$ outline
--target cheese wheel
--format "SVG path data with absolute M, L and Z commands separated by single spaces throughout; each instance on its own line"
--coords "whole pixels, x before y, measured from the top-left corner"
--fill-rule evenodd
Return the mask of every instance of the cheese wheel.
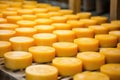
M 99 70 L 101 66 L 105 64 L 105 56 L 102 54 L 101 54 L 98 52 L 86 51 L 88 52 L 81 52 L 77 54 L 77 58 L 81 60 L 83 62 L 83 66 L 84 70 Z
M 51 17 L 51 15 L 47 13 L 36 13 L 37 18 L 47 18 L 47 19 Z
M 58 70 L 60 75 L 63 76 L 72 76 L 77 73 L 82 72 L 82 61 L 76 58 L 70 57 L 57 57 L 59 58 L 54 58 L 52 62 L 52 65 L 56 67 Z
M 22 6 L 22 2 L 12 1 L 8 4 L 10 4 L 10 7 L 17 8 L 21 8 Z
M 3 12 L 6 8 L 10 7 L 8 6 L 10 5 L 5 3 L 7 2 L 0 4 L 0 8 Z
M 37 6 L 39 8 L 47 8 L 51 6 L 50 4 L 46 3 L 38 3 Z
M 97 21 L 97 25 L 98 24 L 106 23 L 108 21 L 108 17 L 102 16 L 92 16 L 91 18 L 92 20 L 96 20 Z
M 37 19 L 34 21 L 38 24 L 36 25 L 49 25 L 53 23 L 53 20 L 44 18 L 42 19 Z
M 50 6 L 48 7 L 47 7 L 49 12 L 56 12 L 60 10 L 60 7 L 58 6 Z
M 49 33 L 37 33 L 39 34 L 34 34 L 33 37 L 35 40 L 36 45 L 41 46 L 53 46 L 51 45 L 57 41 L 57 36 L 55 34 Z
M 73 80 L 110 80 L 109 76 L 100 72 L 83 72 L 81 73 L 76 74 L 73 76 Z
M 100 53 L 104 55 L 105 55 L 106 61 L 106 63 L 120 63 L 120 49 L 116 48 L 102 48 L 101 50 L 100 48 Z
M 17 21 L 17 24 L 21 27 L 33 27 L 37 24 L 36 23 L 35 21 L 25 20 L 19 20 L 21 21 Z
M 95 39 L 99 40 L 100 44 L 100 47 L 115 47 L 117 44 L 117 37 L 115 36 L 110 35 L 106 34 L 101 34 L 99 35 L 95 35 Z
M 63 15 L 68 15 L 73 13 L 73 10 L 67 9 L 62 9 L 58 11 Z
M 5 11 L 16 11 L 20 8 L 10 7 L 5 9 L 7 10 Z
M 7 23 L 7 19 L 3 18 L 0 18 L 0 24 Z
M 117 46 L 118 49 L 120 49 L 120 43 L 118 43 Z
M 19 9 L 18 11 L 18 15 L 24 15 L 29 14 L 33 14 L 35 12 L 31 9 Z
M 67 19 L 68 20 L 78 20 L 79 18 L 80 17 L 74 14 L 70 14 L 68 15 L 64 15 Z
M 92 14 L 89 12 L 81 12 L 76 14 L 78 15 L 80 19 L 86 19 L 90 18 Z
M 120 42 L 120 31 L 118 30 L 116 31 L 110 31 L 109 34 L 114 36 L 118 37 L 118 42 Z
M 0 30 L 0 41 L 8 41 L 9 39 L 10 38 L 14 36 L 16 32 L 12 30 Z
M 29 37 L 22 36 L 18 36 L 16 37 L 12 37 L 9 39 L 12 44 L 12 49 L 18 51 L 28 51 L 28 48 L 32 46 L 33 46 L 34 39 Z
M 55 28 L 51 25 L 38 25 L 34 27 L 37 31 L 37 32 L 42 33 L 52 33 Z
M 30 54 L 31 52 L 33 56 L 33 60 L 38 63 L 51 62 L 52 60 L 53 58 L 54 60 L 55 54 L 55 49 L 53 47 L 45 46 L 33 46 L 35 47 L 30 47 L 29 50 Z
M 8 16 L 17 16 L 17 12 L 15 11 L 3 11 L 2 13 L 4 18 L 6 18 Z
M 27 67 L 25 71 L 26 76 L 26 80 L 49 80 L 47 79 L 54 80 L 59 80 L 57 79 L 58 73 L 58 71 L 56 67 L 48 65 L 44 65 L 40 64 L 42 65 L 35 65 Z
M 90 29 L 93 29 L 95 34 L 95 35 L 100 34 L 107 34 L 108 32 L 108 28 L 106 28 L 100 25 L 95 25 L 87 27 Z
M 77 38 L 87 37 L 92 38 L 94 37 L 94 30 L 87 28 L 73 28 L 72 31 L 74 31 Z
M 73 42 L 75 38 L 75 33 L 73 31 L 69 30 L 55 30 L 54 29 L 53 34 L 56 34 L 59 42 Z
M 37 7 L 37 5 L 25 4 L 23 4 L 22 7 L 24 9 L 33 9 Z
M 102 24 L 101 25 L 109 29 L 109 31 L 118 30 L 120 30 L 120 26 L 116 24 L 106 23 Z
M 29 20 L 33 21 L 38 17 L 35 15 L 22 15 L 23 20 Z
M 54 23 L 51 25 L 55 27 L 55 30 L 71 30 L 72 28 L 70 24 L 64 23 Z
M 65 23 L 67 20 L 67 18 L 63 16 L 55 16 L 50 18 L 52 20 L 53 20 L 54 23 Z
M 48 9 L 46 8 L 35 8 L 33 9 L 35 14 L 40 13 L 47 13 L 48 11 Z
M 113 20 L 112 19 L 111 24 L 116 24 L 120 26 L 120 20 Z
M 78 46 L 79 51 L 98 51 L 99 47 L 99 41 L 93 38 L 78 38 L 74 40 L 74 44 L 75 42 Z
M 68 19 L 67 24 L 69 24 L 73 27 L 71 28 L 79 28 L 84 27 L 84 23 L 77 20 L 69 20 Z
M 84 23 L 84 27 L 93 26 L 91 25 L 96 25 L 97 23 L 97 21 L 90 19 L 80 19 L 79 21 Z
M 12 23 L 16 24 L 18 22 L 16 21 L 22 20 L 22 17 L 20 16 L 7 16 L 7 18 L 6 18 L 8 22 L 8 23 Z
M 56 52 L 56 56 L 61 57 L 65 57 L 76 56 L 77 52 L 78 52 L 77 45 L 75 43 L 67 42 L 55 42 L 57 43 L 53 43 L 53 47 L 55 48 Z
M 5 67 L 12 70 L 24 69 L 25 68 L 28 66 L 30 66 L 32 63 L 32 54 L 28 52 L 20 51 L 12 51 L 10 52 L 6 52 L 4 55 L 5 63 Z
M 37 5 L 37 1 L 23 1 L 23 4 L 33 5 Z
M 0 24 L 0 29 L 5 30 L 3 29 L 9 30 L 13 30 L 19 27 L 17 24 L 7 23 L 3 23 L 5 24 Z
M 58 16 L 62 16 L 62 14 L 57 11 L 58 12 L 48 12 L 48 13 L 51 17 Z
M 110 80 L 119 80 L 120 78 L 120 64 L 106 64 L 102 66 L 100 70 L 101 72 L 109 76 L 110 78 Z
M 36 32 L 37 34 L 37 30 L 33 28 L 16 28 L 15 31 L 16 31 L 16 35 L 19 36 L 25 36 L 32 37 Z
M 0 57 L 3 57 L 4 55 L 4 53 L 11 51 L 11 43 L 7 41 L 0 41 Z

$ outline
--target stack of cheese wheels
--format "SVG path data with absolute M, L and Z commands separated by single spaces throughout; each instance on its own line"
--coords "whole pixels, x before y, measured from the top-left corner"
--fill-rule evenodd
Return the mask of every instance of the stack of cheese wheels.
M 72 30 L 74 31 L 77 38 L 86 37 L 88 37 L 93 38 L 94 36 L 94 30 L 87 28 L 73 28 Z
M 13 50 L 22 51 L 20 50 L 24 51 L 28 51 L 28 48 L 34 45 L 34 39 L 29 37 L 21 36 L 15 36 L 17 37 L 12 37 L 9 39 L 12 44 L 12 48 Z
M 41 46 L 53 46 L 51 45 L 57 41 L 57 36 L 55 34 L 49 33 L 37 33 L 39 34 L 34 34 L 33 36 L 35 40 L 36 45 Z
M 52 65 L 56 67 L 57 67 L 58 70 L 60 75 L 65 76 L 71 76 L 77 73 L 82 72 L 82 61 L 76 58 L 70 57 L 60 57 L 58 58 L 54 58 L 52 62 Z
M 99 47 L 99 41 L 93 38 L 78 38 L 74 40 L 74 44 L 75 43 L 78 45 L 79 51 L 98 51 Z
M 7 52 L 11 51 L 11 43 L 7 41 L 0 41 L 0 57 L 4 57 L 2 56 Z
M 25 68 L 28 66 L 30 66 L 32 63 L 32 54 L 28 52 L 20 51 L 12 51 L 10 52 L 6 52 L 4 55 L 5 63 L 5 67 L 12 70 L 24 69 Z
M 33 60 L 38 63 L 42 63 L 47 62 L 53 61 L 52 60 L 55 56 L 55 49 L 53 47 L 45 46 L 33 46 L 35 47 L 30 47 L 29 50 L 30 54 L 31 52 L 33 56 Z
M 116 48 L 102 48 L 101 50 L 100 48 L 100 53 L 104 55 L 105 55 L 106 61 L 106 63 L 120 63 L 120 49 Z
M 26 80 L 49 80 L 47 79 L 54 80 L 59 80 L 57 79 L 58 73 L 58 71 L 56 67 L 48 65 L 44 65 L 43 64 L 39 65 L 36 65 L 27 67 L 25 71 L 26 76 Z
M 74 32 L 70 30 L 54 30 L 53 33 L 54 34 L 58 35 L 57 36 L 58 41 L 61 42 L 73 42 L 75 38 L 75 32 Z
M 56 56 L 61 57 L 65 57 L 76 56 L 78 50 L 77 49 L 77 44 L 70 42 L 55 42 L 57 43 L 53 43 L 53 47 L 55 48 L 56 52 Z
M 100 44 L 100 47 L 115 47 L 117 44 L 117 37 L 112 35 L 105 34 L 101 34 L 99 35 L 95 35 L 95 39 L 99 40 Z
M 101 67 L 100 71 L 105 74 L 109 76 L 110 78 L 110 80 L 119 80 L 120 78 L 120 64 L 117 64 L 114 63 L 110 64 L 106 64 Z
M 78 54 L 77 53 L 77 58 L 81 60 L 82 60 L 83 64 L 84 71 L 85 70 L 99 70 L 102 65 L 105 64 L 105 56 L 104 55 L 99 53 L 100 52 L 90 52 L 86 51 L 88 52 L 82 52 Z M 99 63 L 99 64 L 98 65 L 98 63 Z
M 73 76 L 73 80 L 110 80 L 109 76 L 103 73 L 99 72 L 81 72 L 83 73 L 79 73 Z

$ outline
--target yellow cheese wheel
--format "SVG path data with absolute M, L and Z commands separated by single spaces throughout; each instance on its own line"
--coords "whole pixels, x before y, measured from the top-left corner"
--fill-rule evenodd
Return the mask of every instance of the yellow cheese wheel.
M 73 42 L 75 38 L 75 33 L 73 31 L 69 30 L 54 30 L 53 33 L 56 34 L 59 42 Z
M 19 27 L 17 24 L 7 23 L 3 23 L 5 24 L 0 24 L 0 29 L 2 29 L 5 30 L 3 29 L 10 30 L 14 30 Z
M 25 4 L 23 4 L 22 7 L 24 9 L 33 9 L 37 7 L 37 5 Z
M 52 65 L 56 67 L 57 67 L 59 74 L 63 76 L 72 76 L 77 73 L 82 72 L 82 61 L 76 58 L 70 57 L 57 57 L 59 58 L 54 58 L 52 62 Z
M 47 13 L 36 13 L 37 18 L 47 18 L 47 19 L 51 17 L 51 15 Z
M 84 70 L 99 70 L 101 66 L 105 64 L 105 56 L 102 54 L 101 54 L 98 52 L 86 51 L 88 52 L 81 52 L 77 54 L 77 58 L 81 60 L 83 62 L 83 66 Z
M 5 67 L 9 69 L 14 70 L 22 69 L 26 68 L 26 67 L 31 65 L 32 63 L 32 54 L 27 52 L 21 51 L 12 51 L 10 52 L 6 52 L 4 55 L 5 63 Z
M 110 31 L 109 34 L 115 36 L 119 37 L 118 38 L 118 42 L 120 42 L 120 31 L 118 30 L 116 31 Z
M 51 6 L 50 4 L 44 3 L 38 3 L 37 6 L 39 8 L 47 8 Z
M 120 20 L 113 20 L 112 19 L 111 24 L 116 24 L 120 26 Z
M 61 16 L 62 14 L 57 11 L 58 12 L 48 12 L 48 14 L 52 17 L 57 16 Z
M 93 38 L 78 38 L 74 40 L 74 44 L 75 43 L 78 45 L 79 51 L 98 51 L 99 47 L 99 41 Z
M 23 3 L 24 4 L 35 5 L 37 4 L 37 1 L 28 1 L 24 0 Z
M 74 31 L 77 38 L 87 37 L 92 38 L 94 37 L 94 30 L 87 28 L 73 28 L 72 31 Z
M 33 46 L 35 47 L 30 47 L 29 50 L 30 54 L 31 52 L 33 56 L 33 60 L 38 63 L 51 62 L 52 60 L 53 58 L 54 60 L 55 54 L 55 49 L 53 47 L 45 46 Z
M 9 39 L 10 38 L 14 36 L 16 32 L 12 30 L 0 30 L 0 41 L 8 41 Z
M 5 11 L 16 11 L 21 8 L 10 7 L 5 9 L 7 10 Z
M 53 23 L 53 20 L 44 18 L 42 19 L 41 17 L 41 19 L 37 19 L 34 21 L 38 24 L 36 25 L 49 25 Z
M 19 9 L 18 11 L 18 15 L 22 15 L 29 14 L 33 14 L 35 12 L 31 9 Z
M 100 53 L 104 55 L 105 55 L 106 61 L 106 63 L 120 63 L 120 49 L 116 48 L 102 48 L 101 50 L 100 48 Z
M 34 39 L 29 37 L 21 36 L 15 36 L 17 37 L 12 37 L 9 39 L 12 44 L 12 49 L 18 51 L 28 51 L 28 48 L 32 46 L 33 46 Z
M 80 19 L 86 19 L 90 18 L 92 14 L 89 12 L 81 12 L 76 14 L 78 15 Z
M 90 29 L 93 29 L 95 34 L 95 35 L 100 34 L 107 34 L 109 30 L 107 30 L 109 29 L 100 25 L 95 25 L 87 27 Z
M 15 11 L 3 11 L 2 13 L 4 18 L 6 18 L 8 16 L 17 16 L 17 12 Z
M 73 76 L 73 80 L 110 80 L 109 76 L 100 72 L 83 72 L 81 73 L 76 74 Z
M 120 49 L 120 43 L 118 43 L 117 46 L 118 49 Z
M 21 21 L 17 21 L 17 24 L 21 27 L 33 27 L 37 24 L 36 23 L 35 21 L 25 20 L 19 20 Z
M 46 8 L 35 8 L 33 9 L 35 14 L 40 13 L 47 13 L 48 11 L 48 9 Z
M 119 80 L 120 78 L 120 64 L 116 64 L 112 63 L 114 64 L 106 64 L 101 67 L 100 71 L 103 73 L 107 74 L 110 78 L 110 80 Z
M 91 25 L 96 25 L 97 23 L 97 21 L 90 19 L 80 19 L 79 21 L 84 23 L 84 27 L 93 26 Z
M 62 9 L 58 11 L 63 15 L 68 15 L 73 13 L 73 10 L 67 9 Z
M 92 20 L 96 20 L 97 21 L 97 25 L 98 24 L 106 23 L 108 21 L 108 17 L 102 16 L 92 16 L 91 18 Z
M 61 57 L 65 57 L 76 56 L 77 52 L 78 52 L 77 45 L 75 43 L 69 42 L 55 42 L 57 43 L 53 43 L 53 46 L 56 50 L 56 56 Z
M 109 29 L 109 31 L 118 30 L 120 30 L 120 26 L 116 24 L 106 23 L 105 23 L 101 24 L 101 25 Z
M 15 31 L 16 31 L 16 35 L 19 36 L 25 36 L 32 37 L 36 32 L 37 34 L 37 30 L 33 28 L 16 28 Z
M 11 43 L 7 41 L 0 41 L 0 57 L 3 57 L 4 55 L 4 53 L 11 51 Z
M 48 65 L 44 65 L 40 64 L 42 65 L 35 65 L 27 67 L 25 71 L 26 76 L 26 80 L 49 80 L 47 79 L 54 80 L 59 80 L 57 79 L 58 75 L 58 71 L 56 67 Z
M 50 18 L 50 19 L 53 20 L 53 23 L 65 23 L 67 20 L 67 18 L 63 16 L 55 16 Z
M 52 33 L 55 28 L 53 27 L 55 26 L 49 25 L 38 25 L 34 27 L 37 31 L 37 32 L 42 33 Z
M 100 47 L 115 47 L 117 44 L 117 37 L 115 36 L 110 35 L 106 34 L 101 34 L 99 35 L 95 35 L 95 39 L 99 40 L 100 44 Z
M 0 24 L 7 23 L 7 19 L 3 18 L 0 18 Z
M 37 33 L 39 34 L 34 34 L 33 37 L 35 40 L 36 45 L 41 46 L 53 46 L 51 45 L 57 41 L 57 36 L 55 34 L 49 33 Z
M 21 8 L 22 6 L 22 2 L 17 1 L 19 2 L 16 1 L 12 1 L 8 4 L 10 4 L 10 7 L 17 8 Z
M 71 28 L 79 28 L 84 27 L 84 23 L 77 20 L 69 20 L 68 19 L 67 24 L 69 24 L 73 27 Z
M 7 16 L 6 18 L 8 22 L 8 23 L 12 23 L 16 24 L 18 22 L 16 21 L 22 20 L 22 17 L 20 16 Z
M 38 17 L 35 15 L 22 15 L 23 20 L 29 20 L 33 21 Z
M 58 6 L 50 6 L 48 7 L 47 7 L 49 12 L 56 12 L 60 10 L 60 7 Z
M 71 30 L 72 28 L 70 24 L 64 23 L 54 23 L 51 25 L 55 27 L 55 30 Z
M 68 15 L 64 15 L 67 19 L 68 20 L 78 20 L 79 18 L 80 17 L 74 14 L 70 14 Z

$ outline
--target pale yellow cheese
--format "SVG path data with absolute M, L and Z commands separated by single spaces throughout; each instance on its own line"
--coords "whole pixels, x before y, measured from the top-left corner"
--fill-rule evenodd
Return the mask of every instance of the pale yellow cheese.
M 22 7 L 24 9 L 33 9 L 37 7 L 37 5 L 27 4 L 23 4 Z
M 50 6 L 48 7 L 47 7 L 49 12 L 56 12 L 60 10 L 60 7 L 58 6 Z
M 35 14 L 40 13 L 47 13 L 48 11 L 48 9 L 46 8 L 35 8 L 33 9 Z
M 83 66 L 84 70 L 99 70 L 101 66 L 105 64 L 105 56 L 102 54 L 101 54 L 98 52 L 86 51 L 88 52 L 81 52 L 77 54 L 77 58 L 81 60 L 83 62 Z
M 54 60 L 55 54 L 55 49 L 53 47 L 45 46 L 33 46 L 35 47 L 30 47 L 29 50 L 30 54 L 31 52 L 33 56 L 33 60 L 38 63 L 51 62 L 52 60 L 53 58 Z
M 78 20 L 79 18 L 80 17 L 74 14 L 67 14 L 69 15 L 65 15 L 63 16 L 67 18 L 67 20 Z
M 86 19 L 90 18 L 92 14 L 89 12 L 81 12 L 76 14 L 78 15 L 80 19 Z
M 35 15 L 22 15 L 23 20 L 29 20 L 33 21 L 38 17 Z
M 58 12 L 48 12 L 48 13 L 51 17 L 58 16 L 62 16 L 62 14 L 57 11 Z
M 67 18 L 63 16 L 53 16 L 55 17 L 50 17 L 51 20 L 53 20 L 53 23 L 65 23 L 67 20 Z
M 59 80 L 57 79 L 58 75 L 58 71 L 57 68 L 53 66 L 40 64 L 41 65 L 36 65 L 27 67 L 25 71 L 26 76 L 26 80 Z
M 0 18 L 0 24 L 5 23 L 7 23 L 7 19 L 3 18 Z
M 22 17 L 20 16 L 7 16 L 6 18 L 8 23 L 12 23 L 16 24 L 18 22 L 16 21 L 22 20 Z
M 40 19 L 36 19 L 35 21 L 37 24 L 38 25 L 49 25 L 53 23 L 53 20 L 44 18 L 42 19 L 41 17 Z
M 51 15 L 47 13 L 36 13 L 37 18 L 47 18 L 47 19 L 51 17 Z
M 55 48 L 56 52 L 56 56 L 61 57 L 67 57 L 76 56 L 76 55 L 78 51 L 78 49 L 77 44 L 70 42 L 55 42 L 57 43 L 53 43 L 53 47 Z
M 62 9 L 58 11 L 63 15 L 68 15 L 73 13 L 73 10 L 67 9 Z
M 82 72 L 82 61 L 76 58 L 70 57 L 57 57 L 59 58 L 54 58 L 52 62 L 52 65 L 56 67 L 57 67 L 58 71 L 61 76 L 72 76 L 77 73 Z
M 24 69 L 25 68 L 28 66 L 30 66 L 32 63 L 32 54 L 28 52 L 20 51 L 12 51 L 10 52 L 6 52 L 4 55 L 5 63 L 5 67 L 12 70 Z
M 118 38 L 118 42 L 120 42 L 120 30 L 115 30 L 117 31 L 110 31 L 109 34 L 115 36 L 119 37 Z
M 3 11 L 2 13 L 4 18 L 6 18 L 8 16 L 17 16 L 17 12 L 15 11 Z
M 19 9 L 18 11 L 18 15 L 22 15 L 29 14 L 33 14 L 35 12 L 31 9 Z

